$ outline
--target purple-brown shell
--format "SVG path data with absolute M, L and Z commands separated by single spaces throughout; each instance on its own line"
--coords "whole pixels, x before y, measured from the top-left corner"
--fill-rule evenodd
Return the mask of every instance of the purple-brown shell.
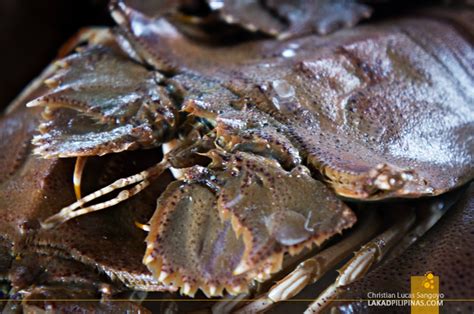
M 289 139 L 308 165 L 322 173 L 339 195 L 363 199 L 377 199 L 396 196 L 413 197 L 424 195 L 435 195 L 461 185 L 473 177 L 474 133 L 474 111 L 472 104 L 473 63 L 469 39 L 452 24 L 429 18 L 406 19 L 339 32 L 329 38 L 312 35 L 286 41 L 262 40 L 221 47 L 212 47 L 199 44 L 186 38 L 164 19 L 152 19 L 132 9 L 115 11 L 130 42 L 145 62 L 159 69 L 200 75 L 202 80 L 218 80 L 220 84 L 241 98 L 239 103 L 208 103 L 197 98 L 192 106 L 184 106 L 184 110 L 199 116 L 218 118 L 237 107 L 246 116 L 259 115 L 267 127 Z
M 462 185 L 473 178 L 474 130 L 472 47 L 469 37 L 452 23 L 428 17 L 401 19 L 339 32 L 329 38 L 311 34 L 286 40 L 260 39 L 227 45 L 207 45 L 188 38 L 162 15 L 148 16 L 119 0 L 111 9 L 119 27 L 114 48 L 86 47 L 60 62 L 62 68 L 47 81 L 51 89 L 29 105 L 46 107 L 44 114 L 49 121 L 40 128 L 36 152 L 45 157 L 99 155 L 133 149 L 158 147 L 172 138 L 186 144 L 188 121 L 199 121 L 206 133 L 193 140 L 197 146 L 209 138 L 204 151 L 198 150 L 192 154 L 207 157 L 207 162 L 181 166 L 184 178 L 169 185 L 158 201 L 157 209 L 151 221 L 144 261 L 159 282 L 180 287 L 183 293 L 192 294 L 199 287 L 208 295 L 220 294 L 224 288 L 235 294 L 256 277 L 262 279 L 279 270 L 284 253 L 298 253 L 302 247 L 320 243 L 354 224 L 356 216 L 336 195 L 363 200 L 437 195 Z M 219 9 L 235 11 L 225 5 Z

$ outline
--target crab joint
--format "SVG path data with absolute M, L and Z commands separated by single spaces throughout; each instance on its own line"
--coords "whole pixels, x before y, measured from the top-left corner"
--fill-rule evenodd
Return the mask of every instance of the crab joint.
M 355 253 L 353 258 L 338 270 L 339 275 L 333 284 L 326 288 L 308 308 L 304 313 L 307 314 L 320 312 L 339 294 L 342 287 L 346 286 L 363 277 L 369 270 L 372 266 L 380 262 L 385 255 L 389 252 L 408 231 L 413 226 L 416 217 L 413 211 L 402 218 L 388 229 L 363 246 L 359 251 Z
M 126 178 L 122 178 L 107 186 L 82 198 L 70 205 L 60 210 L 60 212 L 46 219 L 45 221 L 41 222 L 41 226 L 47 229 L 52 228 L 73 218 L 92 212 L 104 209 L 120 203 L 139 193 L 151 184 L 164 170 L 168 169 L 169 165 L 167 160 L 163 159 L 161 162 L 139 173 Z M 122 190 L 116 197 L 109 200 L 82 208 L 86 204 L 100 197 L 110 193 L 118 189 L 132 185 L 136 184 L 127 190 Z
M 342 260 L 355 250 L 365 243 L 375 235 L 379 229 L 378 226 L 381 219 L 372 211 L 354 230 L 338 243 L 301 262 L 292 272 L 272 286 L 268 292 L 261 295 L 253 301 L 236 312 L 239 313 L 253 313 L 267 310 L 276 303 L 290 299 L 300 293 L 304 288 L 320 279 L 325 274 L 336 266 Z

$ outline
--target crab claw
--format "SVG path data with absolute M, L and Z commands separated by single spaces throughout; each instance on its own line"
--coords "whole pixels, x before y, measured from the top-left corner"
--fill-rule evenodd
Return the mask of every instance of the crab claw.
M 177 109 L 159 84 L 160 77 L 156 74 L 114 52 L 110 48 L 94 47 L 76 53 L 58 62 L 60 69 L 45 82 L 51 89 L 48 93 L 28 103 L 29 107 L 41 106 L 45 108 L 43 116 L 47 121 L 39 126 L 40 134 L 34 138 L 33 143 L 38 146 L 34 151 L 44 157 L 62 157 L 100 155 L 113 152 L 158 146 L 166 136 L 170 134 L 175 124 Z
M 144 261 L 153 273 L 164 282 L 178 285 L 183 293 L 191 295 L 199 288 L 210 296 L 220 294 L 224 288 L 231 293 L 243 291 L 254 278 L 263 280 L 281 269 L 284 253 L 297 254 L 304 248 L 315 244 L 319 245 L 329 238 L 354 224 L 356 220 L 355 215 L 326 186 L 312 178 L 305 167 L 299 166 L 290 171 L 284 170 L 277 161 L 247 153 L 226 154 L 222 153 L 221 165 L 216 164 L 210 169 L 197 166 L 186 169 L 186 181 L 172 183 L 158 201 L 158 208 L 150 222 L 150 232 L 147 238 L 147 248 Z

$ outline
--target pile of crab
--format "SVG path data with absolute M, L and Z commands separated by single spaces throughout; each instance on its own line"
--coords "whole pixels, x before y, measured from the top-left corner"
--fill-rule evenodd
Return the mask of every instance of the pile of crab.
M 350 288 L 364 294 L 363 286 L 353 286 L 375 267 L 393 264 L 407 249 L 415 247 L 454 203 L 462 214 L 472 215 L 472 202 L 460 200 L 474 174 L 473 11 L 452 8 L 421 10 L 415 16 L 368 23 L 349 28 L 372 14 L 369 6 L 349 1 L 147 1 L 119 0 L 109 6 L 117 27 L 84 29 L 61 50 L 61 56 L 25 89 L 0 120 L 0 208 L 3 218 L 0 224 L 0 271 L 9 300 L 4 309 L 74 311 L 78 309 L 106 311 L 147 311 L 140 303 L 141 291 L 153 292 L 167 311 L 204 310 L 251 313 L 269 310 L 279 302 L 306 294 L 312 301 L 301 302 L 309 312 L 319 312 L 331 306 L 355 306 L 336 302 Z M 186 297 L 224 297 L 207 302 L 179 305 L 177 301 Z M 465 223 L 456 228 L 472 235 L 473 226 Z M 454 236 L 443 242 L 442 252 L 449 252 Z M 456 256 L 472 250 L 473 242 L 468 242 Z M 406 268 L 418 269 L 415 261 Z M 443 273 L 442 267 L 428 270 Z M 130 302 L 113 302 L 127 297 Z

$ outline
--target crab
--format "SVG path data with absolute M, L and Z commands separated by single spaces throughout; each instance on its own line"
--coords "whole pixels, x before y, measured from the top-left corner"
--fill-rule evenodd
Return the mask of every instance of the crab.
M 109 311 L 146 311 L 132 300 L 119 306 L 110 300 L 131 290 L 180 294 L 191 297 L 201 292 L 207 297 L 228 296 L 229 302 L 216 302 L 212 310 L 250 313 L 269 310 L 274 304 L 292 298 L 357 251 L 341 268 L 339 276 L 308 306 L 307 313 L 319 312 L 331 305 L 331 301 L 378 264 L 395 258 L 426 233 L 461 196 L 460 190 L 473 179 L 474 117 L 472 86 L 472 45 L 465 33 L 472 30 L 468 14 L 454 10 L 425 10 L 422 18 L 402 18 L 349 28 L 370 15 L 370 7 L 349 1 L 249 1 L 241 2 L 221 1 L 114 1 L 110 3 L 110 11 L 118 27 L 85 29 L 61 50 L 61 55 L 10 106 L 2 123 L 3 175 L 0 192 L 0 205 L 5 217 L 2 223 L 2 249 L 7 257 L 1 270 L 26 310 L 56 306 L 61 310 L 73 310 L 67 298 L 104 299 L 93 305 Z M 341 27 L 347 29 L 323 36 Z

